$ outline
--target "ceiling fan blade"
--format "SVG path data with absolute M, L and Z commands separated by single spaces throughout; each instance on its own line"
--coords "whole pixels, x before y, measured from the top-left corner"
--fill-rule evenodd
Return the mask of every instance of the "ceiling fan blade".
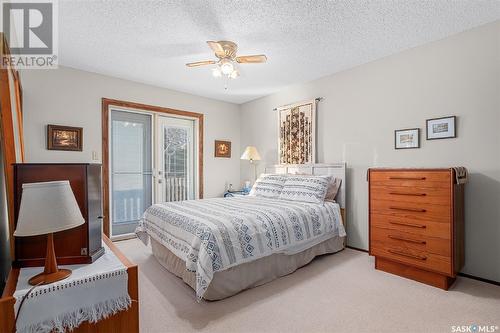
M 212 60 L 208 60 L 206 61 L 201 61 L 197 62 L 189 63 L 186 64 L 187 67 L 195 67 L 214 64 L 217 62 Z
M 239 63 L 263 63 L 267 61 L 267 57 L 264 55 L 250 55 L 248 56 L 240 56 L 236 57 L 236 61 Z
M 219 42 L 215 42 L 212 40 L 208 40 L 210 41 L 207 41 L 208 46 L 217 54 L 224 54 L 224 49 L 220 43 Z

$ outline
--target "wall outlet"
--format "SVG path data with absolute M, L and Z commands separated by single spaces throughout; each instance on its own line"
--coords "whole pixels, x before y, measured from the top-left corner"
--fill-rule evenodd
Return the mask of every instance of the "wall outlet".
M 92 151 L 92 159 L 93 161 L 97 161 L 99 159 L 98 157 L 98 153 L 96 151 Z

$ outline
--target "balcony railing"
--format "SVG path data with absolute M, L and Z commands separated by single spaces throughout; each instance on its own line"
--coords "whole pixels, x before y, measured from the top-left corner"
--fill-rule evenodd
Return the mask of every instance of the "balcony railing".
M 187 178 L 183 177 L 168 177 L 165 181 L 166 200 L 167 202 L 187 200 L 188 198 L 188 192 L 189 188 L 188 187 Z
M 144 194 L 144 190 L 140 189 L 131 189 L 129 190 L 117 190 L 113 191 L 112 204 L 113 226 L 113 230 L 117 232 L 122 229 L 133 232 L 134 226 L 130 224 L 136 224 L 141 218 L 146 208 L 144 205 L 145 199 Z M 187 179 L 184 177 L 170 177 L 166 179 L 164 188 L 165 192 L 165 198 L 167 202 L 187 200 L 189 196 L 188 193 L 189 189 Z

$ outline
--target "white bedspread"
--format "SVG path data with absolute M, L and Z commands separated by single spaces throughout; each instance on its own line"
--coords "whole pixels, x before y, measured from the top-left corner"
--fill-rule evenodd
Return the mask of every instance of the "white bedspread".
M 202 298 L 212 279 L 214 272 L 221 271 L 237 265 L 277 253 L 293 254 L 304 250 L 332 237 L 346 235 L 341 218 L 339 204 L 328 202 L 321 204 L 306 203 L 274 199 L 268 199 L 257 197 L 231 197 L 163 203 L 154 205 L 147 209 L 136 231 L 139 238 L 146 244 L 150 235 L 180 258 L 186 262 L 187 270 L 196 272 L 197 281 L 196 292 L 198 299 Z

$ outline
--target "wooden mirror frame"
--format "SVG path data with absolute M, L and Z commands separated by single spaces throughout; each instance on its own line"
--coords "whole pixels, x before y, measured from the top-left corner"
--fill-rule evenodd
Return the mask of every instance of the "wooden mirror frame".
M 13 239 L 14 225 L 14 190 L 13 192 L 14 177 L 13 164 L 24 162 L 23 124 L 22 105 L 22 88 L 19 73 L 15 68 L 5 67 L 4 68 L 2 58 L 10 56 L 11 52 L 6 39 L 4 33 L 0 33 L 0 115 L 1 119 L 0 124 L 0 129 L 4 168 L 8 208 L 11 258 L 14 259 L 14 243 Z M 17 129 L 15 126 L 14 117 L 17 117 Z M 20 147 L 15 146 L 17 141 Z M 14 92 L 10 91 L 13 86 Z

